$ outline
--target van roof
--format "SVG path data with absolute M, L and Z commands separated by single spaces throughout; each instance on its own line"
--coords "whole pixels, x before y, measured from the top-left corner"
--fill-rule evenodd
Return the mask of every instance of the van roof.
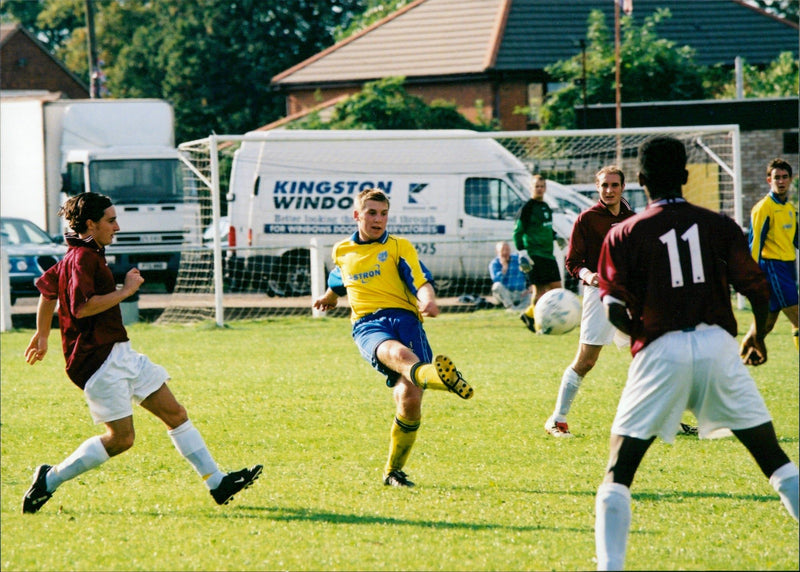
M 339 173 L 346 174 L 369 173 L 449 174 L 492 175 L 510 172 L 527 173 L 525 166 L 510 152 L 492 138 L 478 132 L 466 130 L 276 130 L 267 132 L 252 132 L 247 134 L 237 154 L 237 161 L 252 161 L 261 165 L 259 172 L 277 170 L 308 174 L 321 173 Z

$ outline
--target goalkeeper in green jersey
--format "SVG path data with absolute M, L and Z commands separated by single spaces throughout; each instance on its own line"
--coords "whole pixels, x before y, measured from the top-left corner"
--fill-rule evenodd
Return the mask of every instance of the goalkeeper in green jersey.
M 555 236 L 553 228 L 553 211 L 544 199 L 546 191 L 546 180 L 540 174 L 532 177 L 531 199 L 523 205 L 515 223 L 513 238 L 516 247 L 519 252 L 520 267 L 527 274 L 532 290 L 531 305 L 519 316 L 531 332 L 535 332 L 534 315 L 534 306 L 541 296 L 549 290 L 561 287 L 561 275 L 554 254 L 553 248 Z

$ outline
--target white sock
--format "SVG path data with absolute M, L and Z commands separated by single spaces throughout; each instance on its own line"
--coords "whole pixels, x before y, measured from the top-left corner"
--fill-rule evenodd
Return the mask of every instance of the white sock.
M 67 481 L 102 464 L 110 458 L 101 440 L 101 436 L 98 435 L 85 441 L 67 458 L 58 465 L 50 469 L 46 476 L 47 491 L 52 493 L 62 484 Z
M 597 570 L 622 570 L 624 566 L 627 539 L 631 518 L 631 497 L 629 488 L 619 483 L 603 483 L 598 489 L 596 500 L 596 514 L 595 533 L 597 564 Z
M 579 389 L 583 377 L 579 376 L 571 367 L 567 367 L 563 374 L 559 389 L 559 391 L 553 417 L 556 421 L 565 422 L 573 401 Z
M 200 433 L 192 424 L 190 419 L 178 427 L 167 431 L 176 449 L 194 468 L 203 479 L 210 491 L 218 486 L 225 475 L 219 469 L 207 448 Z
M 793 462 L 789 462 L 779 468 L 770 476 L 769 481 L 772 486 L 778 493 L 782 502 L 792 517 L 798 521 L 798 499 L 800 483 L 800 474 L 797 466 Z

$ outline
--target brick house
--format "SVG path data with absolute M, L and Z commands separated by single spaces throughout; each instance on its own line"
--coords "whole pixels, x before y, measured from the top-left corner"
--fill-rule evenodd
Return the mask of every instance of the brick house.
M 0 89 L 4 92 L 60 92 L 62 96 L 72 99 L 89 98 L 89 88 L 60 61 L 52 55 L 48 51 L 34 36 L 19 24 L 1 24 L 0 30 Z
M 580 40 L 585 39 L 587 18 L 592 9 L 601 9 L 613 30 L 614 0 L 416 0 L 375 24 L 273 77 L 272 86 L 286 96 L 286 116 L 299 115 L 324 102 L 359 91 L 365 82 L 391 76 L 405 76 L 407 91 L 429 102 L 439 98 L 456 103 L 460 112 L 474 122 L 480 117 L 499 120 L 502 130 L 523 130 L 533 127 L 519 109 L 539 104 L 548 92 L 547 66 L 580 53 Z M 696 50 L 695 62 L 702 65 L 723 64 L 732 68 L 738 55 L 750 64 L 761 65 L 771 62 L 784 50 L 798 55 L 798 24 L 766 13 L 740 0 L 635 0 L 633 16 L 639 22 L 659 8 L 669 8 L 673 16 L 658 26 L 659 35 L 681 46 L 688 45 Z

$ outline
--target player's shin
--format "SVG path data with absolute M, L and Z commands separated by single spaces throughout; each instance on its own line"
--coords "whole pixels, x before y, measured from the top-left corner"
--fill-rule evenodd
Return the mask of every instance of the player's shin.
M 417 432 L 420 425 L 420 420 L 412 421 L 397 415 L 392 424 L 390 439 L 390 448 L 387 463 L 384 472 L 384 476 L 389 474 L 393 470 L 401 470 L 405 465 L 417 436 Z
M 451 390 L 440 380 L 435 365 L 431 363 L 420 362 L 412 366 L 410 376 L 413 383 L 418 387 L 424 390 L 431 389 L 429 390 L 447 391 Z
M 597 563 L 597 570 L 622 570 L 624 566 L 627 540 L 631 518 L 631 497 L 629 488 L 619 483 L 603 483 L 598 489 L 596 500 L 596 517 L 595 532 Z
M 566 421 L 566 417 L 570 410 L 575 397 L 580 387 L 583 377 L 579 376 L 571 367 L 567 367 L 563 374 L 555 407 L 553 416 L 556 421 Z
M 191 420 L 187 420 L 180 426 L 168 431 L 170 437 L 175 447 L 179 452 L 194 468 L 203 479 L 209 490 L 216 488 L 220 483 L 224 475 L 219 469 L 207 448 L 200 433 L 192 424 Z
M 60 484 L 96 467 L 108 460 L 110 458 L 102 443 L 100 435 L 88 439 L 81 444 L 69 457 L 50 470 L 47 475 L 47 488 L 48 492 L 53 492 Z
M 794 519 L 798 521 L 798 498 L 800 494 L 800 476 L 797 465 L 791 462 L 775 470 L 769 479 L 769 482 L 778 493 L 783 504 Z

